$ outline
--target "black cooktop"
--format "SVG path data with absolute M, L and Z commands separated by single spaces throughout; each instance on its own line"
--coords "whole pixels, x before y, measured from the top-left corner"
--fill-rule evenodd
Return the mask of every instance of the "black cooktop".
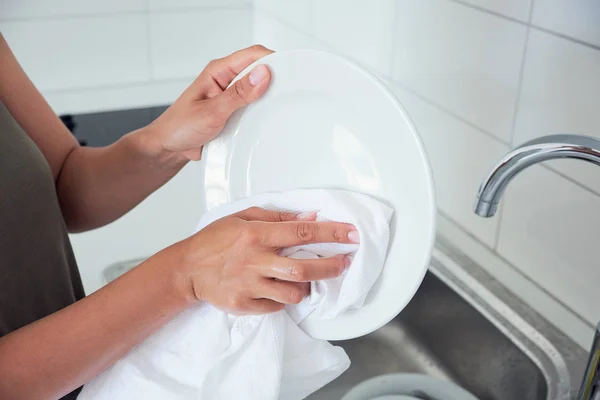
M 114 142 L 127 133 L 145 126 L 154 120 L 168 108 L 168 105 L 145 108 L 130 109 L 114 111 L 82 114 L 70 114 L 60 115 L 60 118 L 78 140 L 81 145 L 86 146 L 99 147 L 108 145 Z

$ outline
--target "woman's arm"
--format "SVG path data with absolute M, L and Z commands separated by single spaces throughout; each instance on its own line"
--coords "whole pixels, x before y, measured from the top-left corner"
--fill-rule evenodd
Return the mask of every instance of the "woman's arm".
M 243 79 L 229 90 L 224 90 L 234 77 L 249 64 L 272 52 L 260 46 L 256 46 L 237 52 L 226 58 L 213 61 L 169 109 L 151 125 L 126 135 L 112 145 L 102 148 L 80 147 L 74 137 L 55 114 L 21 68 L 4 39 L 0 34 L 0 99 L 25 131 L 42 151 L 52 170 L 56 185 L 62 211 L 70 231 L 82 231 L 92 229 L 112 222 L 127 212 L 170 179 L 190 160 L 200 159 L 201 147 L 217 135 L 232 112 L 257 98 L 266 90 L 269 79 L 268 69 L 262 65 L 254 75 Z
M 0 338 L 0 398 L 8 400 L 55 399 L 62 397 L 90 380 L 128 352 L 131 348 L 167 322 L 188 305 L 176 280 L 168 254 L 159 253 L 144 264 L 87 297 L 59 311 Z
M 184 309 L 201 301 L 207 301 L 220 308 L 237 314 L 260 314 L 281 310 L 285 304 L 298 303 L 308 292 L 308 281 L 337 277 L 350 262 L 342 257 L 316 260 L 296 260 L 278 257 L 277 248 L 312 242 L 332 242 L 349 243 L 348 236 L 353 227 L 345 224 L 299 221 L 296 215 L 255 209 L 250 209 L 215 222 L 193 236 L 166 249 L 98 291 L 68 307 L 0 338 L 0 400 L 18 400 L 59 398 L 89 381 L 123 356 L 136 344 L 140 342 Z

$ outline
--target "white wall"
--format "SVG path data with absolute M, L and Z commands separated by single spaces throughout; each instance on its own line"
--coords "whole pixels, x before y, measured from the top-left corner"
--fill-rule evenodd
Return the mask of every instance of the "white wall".
M 508 189 L 498 216 L 488 220 L 475 216 L 472 211 L 476 191 L 481 180 L 500 157 L 511 148 L 527 140 L 541 135 L 566 132 L 600 136 L 600 2 L 591 1 L 553 0 L 489 0 L 397 0 L 361 1 L 355 0 L 299 1 L 255 0 L 254 39 L 280 50 L 293 47 L 324 47 L 343 53 L 374 70 L 390 85 L 404 104 L 422 136 L 431 160 L 439 198 L 440 220 L 439 232 L 482 263 L 550 319 L 585 345 L 591 338 L 591 327 L 600 317 L 600 261 L 595 258 L 595 245 L 600 239 L 600 169 L 578 162 L 555 162 L 526 171 Z
M 0 0 L 0 29 L 26 71 L 57 113 L 72 113 L 171 104 L 211 59 L 223 56 L 252 43 L 252 6 L 249 0 L 112 0 L 108 1 L 86 0 Z M 109 226 L 90 232 L 71 236 L 74 248 L 87 292 L 94 291 L 104 284 L 103 270 L 113 263 L 148 256 L 189 235 L 203 210 L 202 192 L 198 182 L 201 171 L 200 163 L 191 163 L 180 174 L 127 215 Z
M 51 2 L 40 0 L 0 0 L 0 29 L 28 74 L 49 101 L 57 113 L 70 112 L 83 112 L 150 105 L 158 105 L 172 102 L 209 61 L 251 44 L 251 0 L 56 0 Z
M 208 60 L 257 41 L 278 50 L 296 47 L 328 48 L 342 53 L 372 69 L 390 85 L 407 108 L 423 138 L 433 166 L 440 206 L 440 234 L 453 241 L 581 343 L 587 342 L 593 324 L 600 318 L 599 263 L 595 258 L 595 244 L 600 235 L 600 169 L 572 161 L 555 162 L 526 171 L 508 189 L 497 218 L 487 220 L 476 217 L 471 210 L 478 184 L 493 164 L 512 147 L 539 135 L 566 132 L 600 135 L 600 2 L 579 0 L 321 0 L 289 1 L 275 0 L 196 0 L 56 1 L 52 2 L 0 0 L 0 27 L 31 76 L 58 111 L 77 111 L 161 103 L 173 100 Z M 74 238 L 83 265 L 93 277 L 105 260 L 93 262 L 103 252 L 116 259 L 150 252 L 189 232 L 197 215 L 201 193 L 194 183 L 199 165 L 191 165 L 185 173 L 124 220 L 88 237 L 85 246 Z M 135 238 L 124 248 L 124 237 Z M 101 236 L 113 240 L 99 245 Z

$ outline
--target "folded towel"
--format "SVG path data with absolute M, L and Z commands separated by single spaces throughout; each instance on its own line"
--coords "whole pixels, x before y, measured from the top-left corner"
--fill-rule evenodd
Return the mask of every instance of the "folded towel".
M 290 400 L 303 399 L 342 374 L 351 364 L 343 348 L 333 346 L 326 341 L 312 338 L 299 328 L 298 324 L 311 313 L 317 313 L 319 318 L 332 319 L 349 309 L 361 307 L 383 268 L 389 240 L 389 225 L 393 210 L 381 202 L 361 194 L 339 190 L 310 189 L 257 195 L 213 209 L 203 216 L 197 227 L 196 232 L 218 219 L 253 206 L 271 209 L 318 212 L 317 219 L 350 223 L 356 226 L 361 238 L 360 245 L 325 243 L 282 249 L 279 255 L 296 258 L 330 257 L 339 254 L 348 254 L 352 260 L 350 267 L 338 278 L 311 283 L 311 295 L 297 305 L 291 305 L 281 312 L 257 316 L 231 316 L 206 303 L 185 311 L 138 346 L 112 367 L 85 386 L 78 399 L 118 400 L 123 399 L 225 400 L 234 399 L 264 400 L 275 399 Z

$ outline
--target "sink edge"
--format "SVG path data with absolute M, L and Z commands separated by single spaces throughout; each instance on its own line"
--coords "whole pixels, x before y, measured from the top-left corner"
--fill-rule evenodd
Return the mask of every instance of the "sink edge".
M 573 341 L 555 327 L 467 256 L 444 239 L 438 237 L 431 261 L 430 271 L 468 302 L 528 356 L 539 368 L 547 383 L 549 400 L 570 400 L 578 388 L 588 354 Z

